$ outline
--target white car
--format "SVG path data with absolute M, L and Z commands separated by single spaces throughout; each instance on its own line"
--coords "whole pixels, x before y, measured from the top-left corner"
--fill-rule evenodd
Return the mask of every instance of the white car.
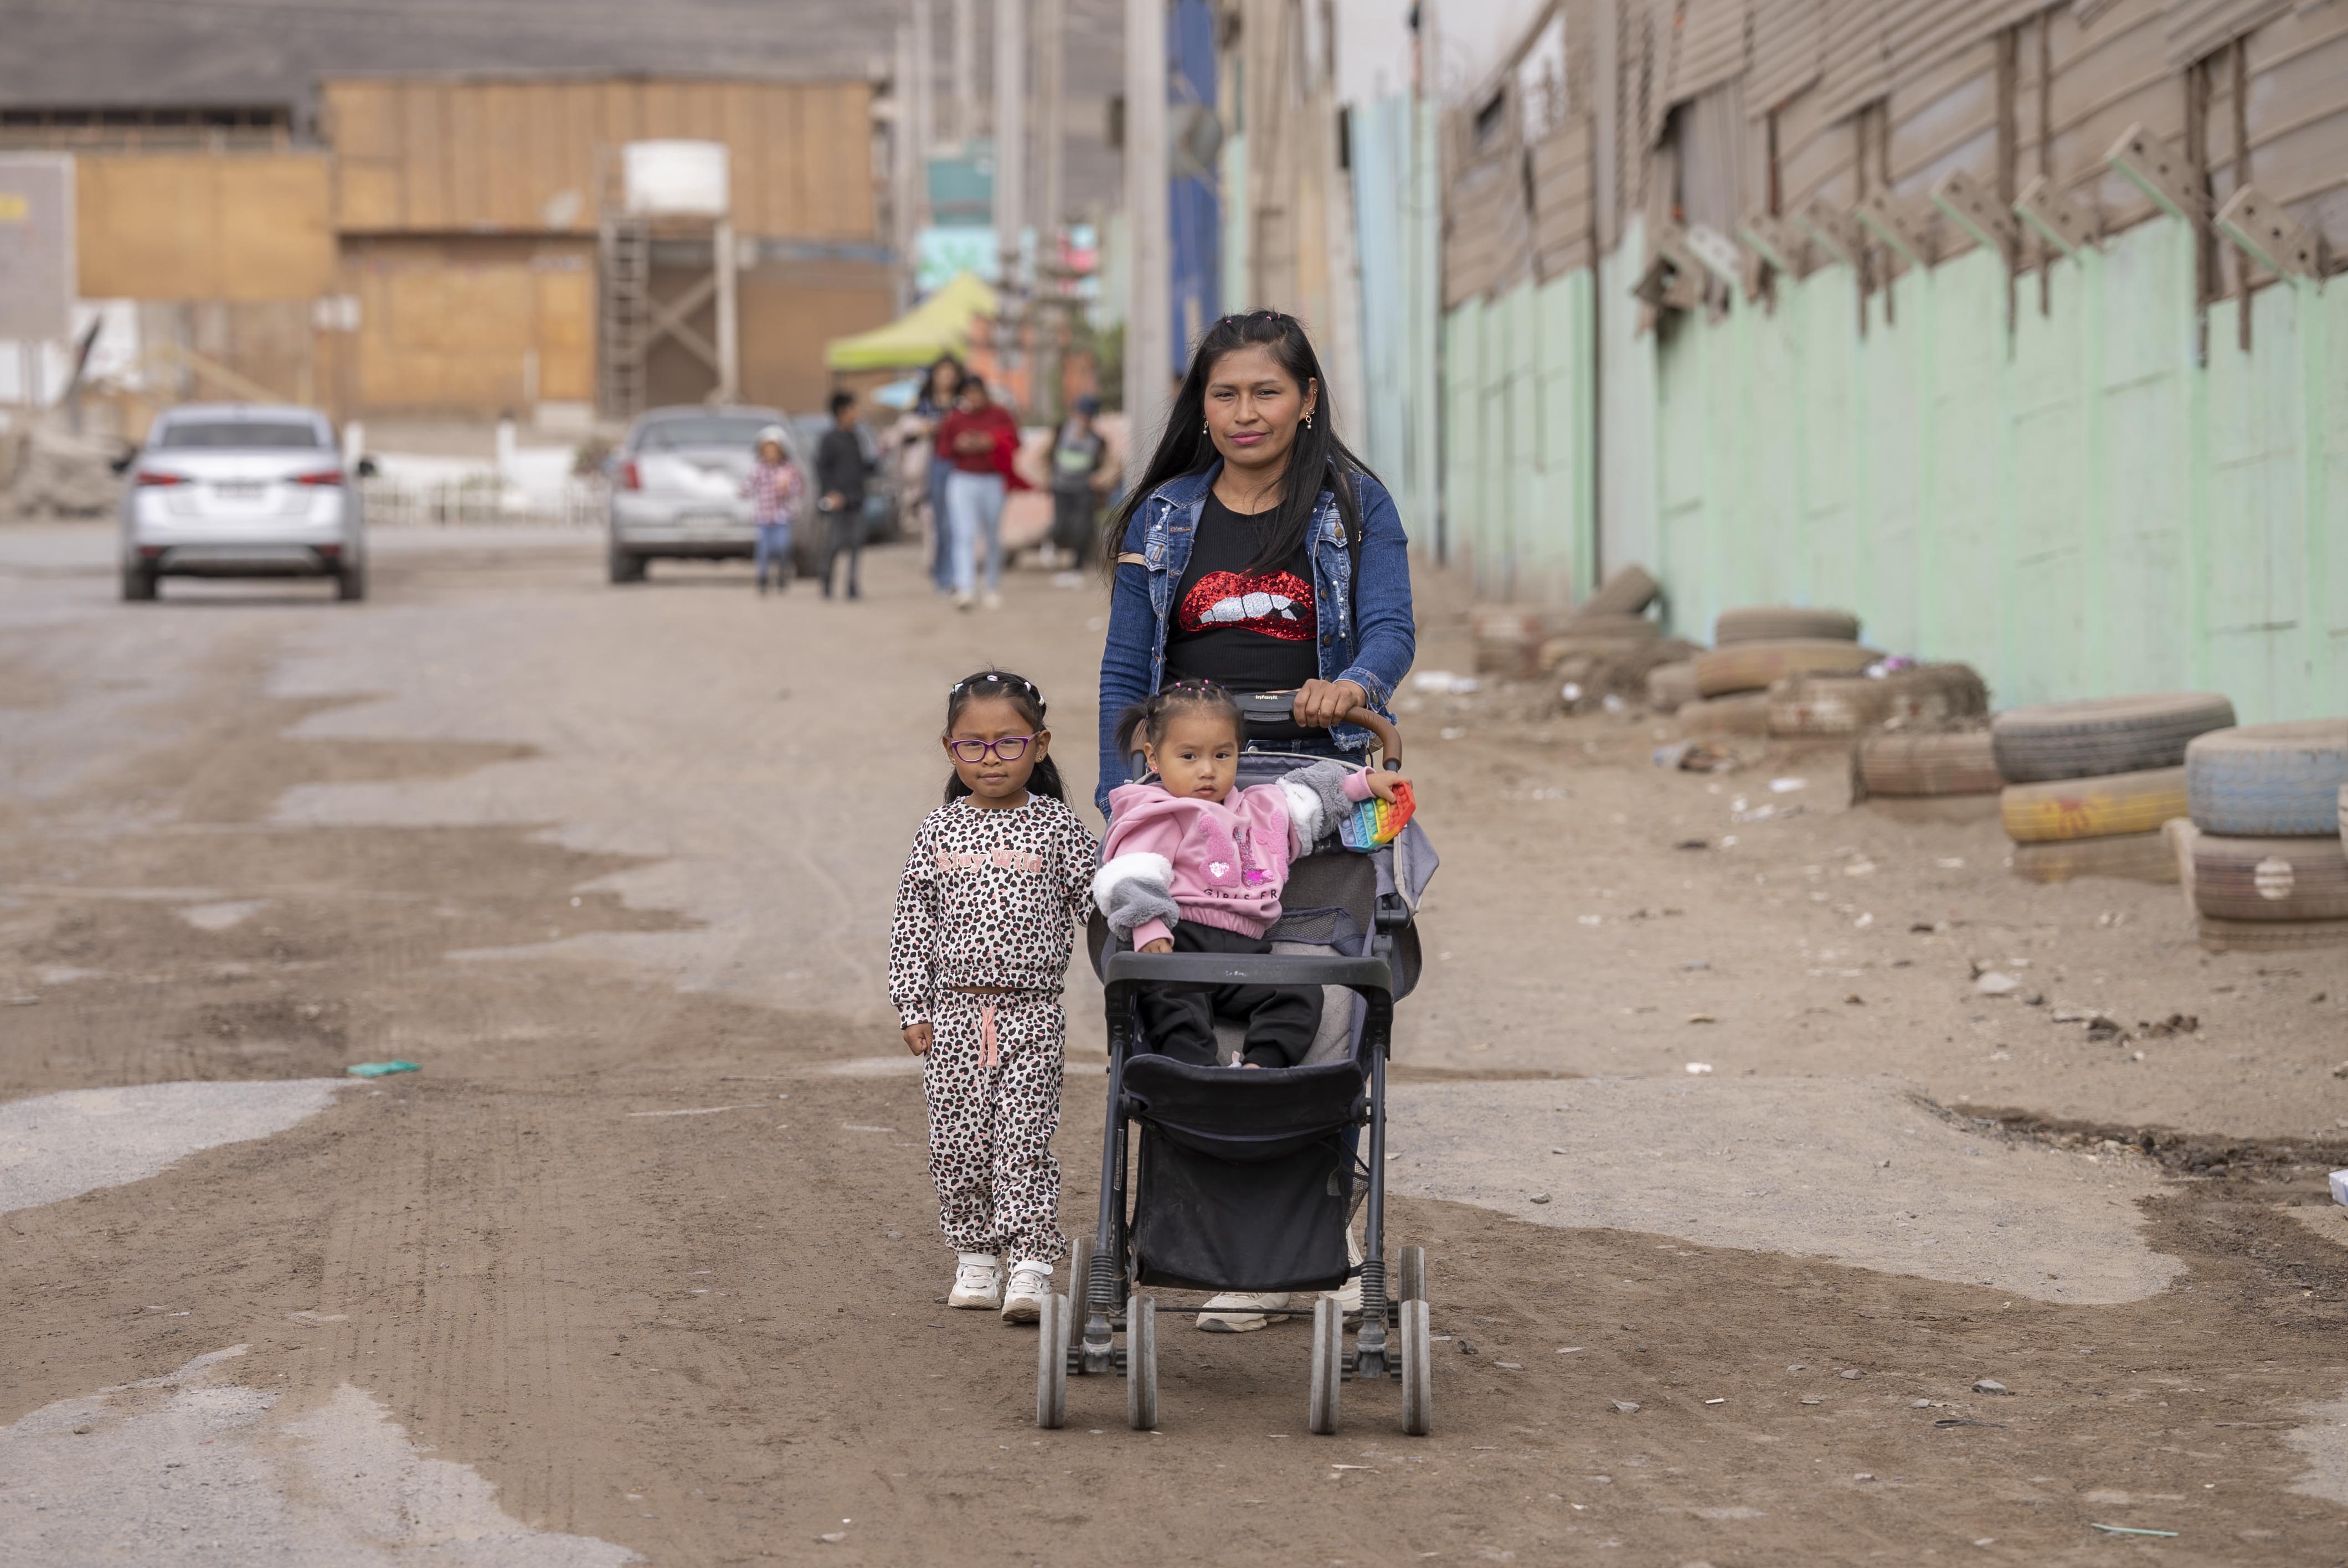
M 331 422 L 315 411 L 295 405 L 186 405 L 162 412 L 128 465 L 121 509 L 122 596 L 129 600 L 154 600 L 162 576 L 253 577 L 318 576 L 333 578 L 342 600 L 364 599 L 366 561 L 361 507 L 354 475 L 346 475 Z
M 639 415 L 609 459 L 609 579 L 615 584 L 644 581 L 648 560 L 656 558 L 709 559 L 753 557 L 757 534 L 751 502 L 745 487 L 755 461 L 755 444 L 761 430 L 779 427 L 788 456 L 811 477 L 812 465 L 783 413 L 770 408 L 677 406 L 652 409 Z M 812 575 L 818 558 L 814 528 L 797 528 L 793 543 L 798 575 Z

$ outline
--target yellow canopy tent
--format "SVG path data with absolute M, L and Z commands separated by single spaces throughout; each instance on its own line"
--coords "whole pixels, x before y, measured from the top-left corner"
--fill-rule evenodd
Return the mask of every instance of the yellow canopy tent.
M 912 310 L 890 323 L 861 333 L 832 340 L 827 347 L 827 364 L 832 371 L 844 372 L 911 368 L 928 364 L 943 354 L 962 354 L 967 351 L 970 323 L 976 318 L 994 314 L 998 305 L 995 292 L 975 274 L 963 271 L 935 291 Z

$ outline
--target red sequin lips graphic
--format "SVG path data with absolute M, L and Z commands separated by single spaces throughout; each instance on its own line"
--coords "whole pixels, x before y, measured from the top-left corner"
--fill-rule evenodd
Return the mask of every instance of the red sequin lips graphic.
M 1225 626 L 1247 630 L 1283 641 L 1312 640 L 1316 630 L 1313 589 L 1295 574 L 1283 570 L 1255 574 L 1217 571 L 1203 575 L 1184 598 L 1178 615 L 1182 630 L 1192 632 Z

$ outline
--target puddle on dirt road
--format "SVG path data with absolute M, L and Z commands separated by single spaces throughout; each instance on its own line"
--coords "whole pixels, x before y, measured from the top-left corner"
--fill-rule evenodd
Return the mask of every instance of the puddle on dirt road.
M 60 1091 L 0 1104 L 0 1214 L 55 1203 L 99 1188 L 146 1180 L 188 1155 L 220 1145 L 270 1137 L 325 1108 L 350 1081 L 311 1079 L 254 1081 L 175 1082 Z
M 118 1558 L 149 1563 L 320 1562 L 361 1565 L 454 1561 L 484 1568 L 599 1568 L 642 1560 L 629 1549 L 593 1538 L 541 1532 L 501 1512 L 492 1485 L 466 1465 L 424 1456 L 369 1395 L 345 1383 L 313 1409 L 283 1410 L 278 1395 L 232 1383 L 243 1345 L 196 1358 L 173 1373 L 43 1406 L 0 1430 L 0 1470 L 11 1482 L 0 1494 L 0 1558 L 51 1563 Z
M 1749 1080 L 1691 1084 L 1666 1079 L 1593 1079 L 1559 1084 L 1415 1084 L 1395 1090 L 1395 1191 L 1473 1204 L 1550 1226 L 1653 1232 L 1711 1245 L 1829 1258 L 1856 1266 L 2000 1289 L 2066 1304 L 2123 1303 L 2154 1296 L 2184 1271 L 2184 1263 L 2147 1245 L 2137 1203 L 2160 1190 L 2151 1162 L 2081 1153 L 1972 1134 L 1894 1082 L 1855 1079 Z

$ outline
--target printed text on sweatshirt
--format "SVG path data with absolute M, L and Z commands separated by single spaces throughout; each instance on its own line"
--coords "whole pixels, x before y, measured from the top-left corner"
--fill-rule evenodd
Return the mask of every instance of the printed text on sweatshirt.
M 932 1018 L 939 990 L 955 987 L 991 987 L 1057 995 L 1072 954 L 1074 927 L 1090 915 L 1089 887 L 1097 862 L 1097 845 L 1071 807 L 1046 796 L 1032 795 L 1025 804 L 1009 810 L 981 808 L 961 799 L 930 813 L 918 832 L 901 880 L 891 933 L 889 988 L 903 1028 Z

